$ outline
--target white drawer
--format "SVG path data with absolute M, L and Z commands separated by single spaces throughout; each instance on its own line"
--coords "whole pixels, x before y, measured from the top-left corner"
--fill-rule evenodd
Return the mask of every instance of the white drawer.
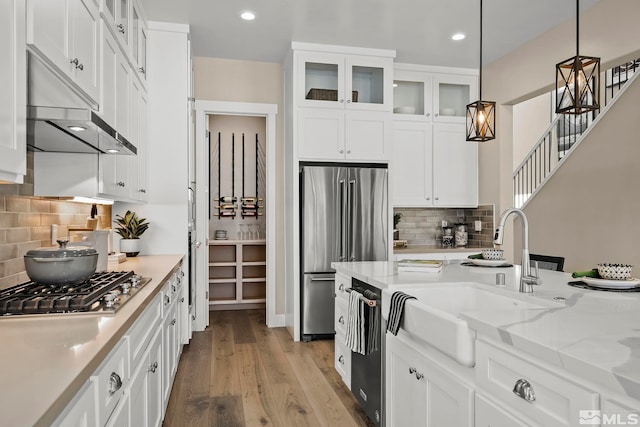
M 476 346 L 476 377 L 478 388 L 487 392 L 493 396 L 513 413 L 520 414 L 546 427 L 558 426 L 579 425 L 579 410 L 599 409 L 599 394 L 578 383 L 560 375 L 551 368 L 544 368 L 529 361 L 526 355 L 518 355 L 478 339 Z M 524 388 L 532 389 L 535 397 L 529 401 L 515 394 L 513 390 L 517 382 L 523 383 L 524 380 L 530 385 Z
M 127 335 L 129 342 L 130 358 L 130 366 L 133 368 L 137 366 L 154 334 L 157 330 L 161 317 L 161 295 L 158 294 L 134 324 Z
M 343 340 L 346 336 L 346 324 L 348 316 L 348 302 L 341 299 L 336 298 L 335 303 L 335 314 L 334 325 L 336 333 L 336 337 L 340 336 Z
M 478 393 L 475 393 L 475 427 L 513 427 L 518 426 L 527 427 L 530 425 L 519 419 L 518 419 L 501 407 Z
M 335 348 L 334 352 L 335 362 L 335 368 L 338 372 L 349 389 L 351 386 L 351 351 L 349 350 L 341 339 L 336 338 L 334 341 Z
M 95 382 L 97 390 L 97 406 L 99 425 L 105 425 L 117 404 L 121 399 L 128 383 L 129 361 L 127 349 L 126 340 L 122 339 L 97 370 L 90 379 Z
M 348 302 L 349 297 L 349 293 L 345 290 L 351 287 L 351 278 L 342 274 L 336 273 L 335 278 L 335 291 L 336 299 L 341 299 Z

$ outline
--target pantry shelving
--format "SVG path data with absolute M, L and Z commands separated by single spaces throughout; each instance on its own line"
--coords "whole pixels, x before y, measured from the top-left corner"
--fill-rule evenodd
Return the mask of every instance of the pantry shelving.
M 234 308 L 252 308 L 262 305 L 266 302 L 266 242 L 263 238 L 255 240 L 212 240 L 209 244 L 209 304 L 211 310 Z

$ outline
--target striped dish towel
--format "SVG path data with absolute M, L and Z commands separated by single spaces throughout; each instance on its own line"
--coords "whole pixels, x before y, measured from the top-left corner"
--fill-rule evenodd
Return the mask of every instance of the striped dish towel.
M 347 319 L 345 343 L 350 350 L 364 355 L 365 343 L 364 336 L 364 307 L 360 300 L 361 294 L 355 290 L 352 289 L 349 295 L 349 299 L 347 315 Z
M 393 293 L 390 304 L 388 320 L 387 327 L 387 331 L 391 332 L 393 335 L 397 335 L 401 324 L 404 311 L 404 306 L 407 300 L 416 298 L 401 291 L 397 291 Z

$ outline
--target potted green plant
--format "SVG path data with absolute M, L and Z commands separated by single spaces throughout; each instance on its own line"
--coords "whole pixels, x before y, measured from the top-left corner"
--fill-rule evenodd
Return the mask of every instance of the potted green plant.
M 145 218 L 141 218 L 134 212 L 128 210 L 124 215 L 116 215 L 114 222 L 117 225 L 115 229 L 118 234 L 123 238 L 120 241 L 120 251 L 126 254 L 127 257 L 134 257 L 138 255 L 140 251 L 140 236 L 149 228 L 149 223 Z
M 397 228 L 400 221 L 402 217 L 402 213 L 398 212 L 394 213 L 393 222 L 394 223 L 393 230 L 393 236 L 394 240 L 399 240 L 399 231 Z

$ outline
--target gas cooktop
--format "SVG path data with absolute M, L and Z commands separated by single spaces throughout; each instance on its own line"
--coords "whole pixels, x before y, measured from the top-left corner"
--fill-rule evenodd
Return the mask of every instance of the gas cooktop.
M 30 281 L 0 291 L 0 316 L 24 315 L 90 313 L 97 314 L 113 314 L 152 279 L 138 276 L 132 271 L 125 271 L 121 272 L 97 272 L 88 280 L 79 284 L 69 285 L 50 285 Z

